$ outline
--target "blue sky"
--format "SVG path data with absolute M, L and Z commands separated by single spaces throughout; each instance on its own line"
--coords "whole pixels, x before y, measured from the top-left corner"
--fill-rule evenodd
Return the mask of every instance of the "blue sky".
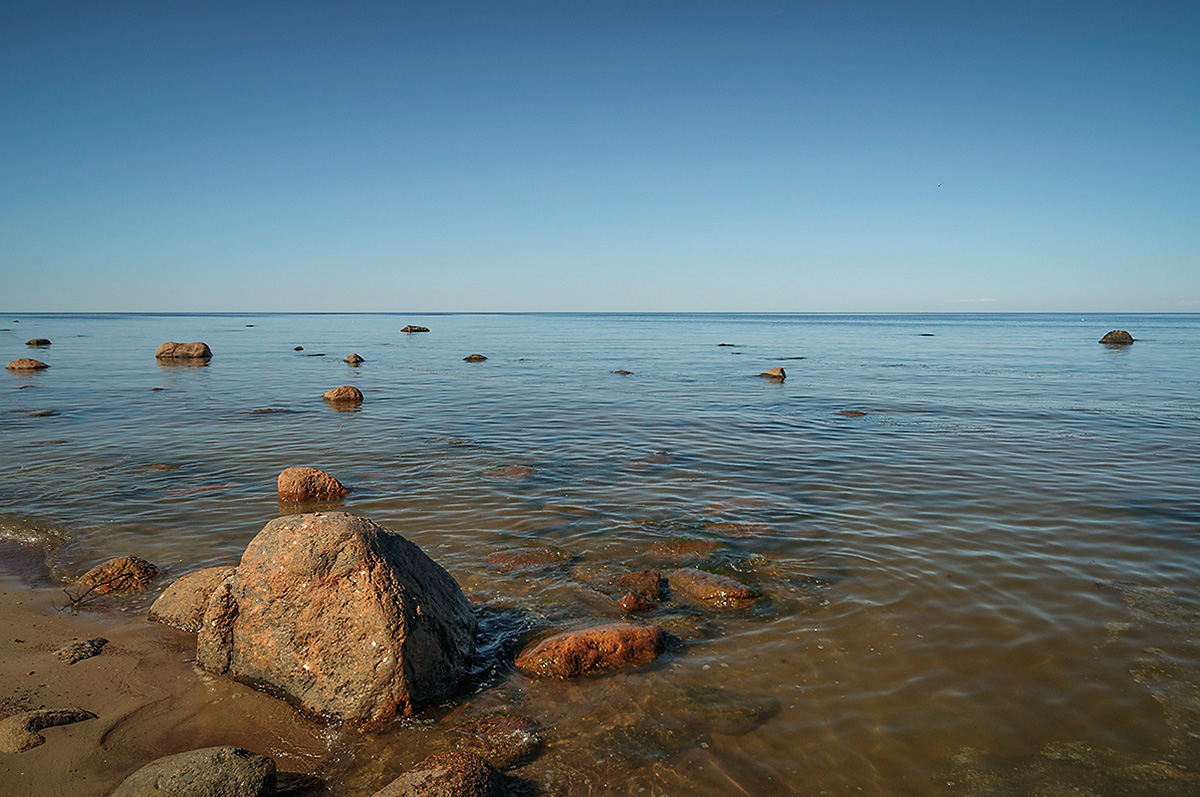
M 8 0 L 0 11 L 0 268 L 4 311 L 938 311 L 1198 312 L 1200 297 L 1200 3 L 574 3 L 30 3 Z

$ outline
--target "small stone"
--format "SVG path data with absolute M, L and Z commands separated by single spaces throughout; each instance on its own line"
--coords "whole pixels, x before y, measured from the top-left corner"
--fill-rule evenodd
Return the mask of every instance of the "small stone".
M 50 367 L 47 363 L 29 358 L 19 358 L 12 361 L 6 365 L 6 370 L 15 371 L 27 371 L 45 369 Z
M 198 570 L 181 577 L 171 584 L 151 606 L 148 613 L 148 620 L 196 634 L 201 628 L 204 614 L 212 595 L 219 585 L 235 572 L 236 568 L 219 566 Z
M 0 752 L 9 753 L 20 753 L 38 746 L 47 740 L 38 732 L 50 727 L 71 724 L 97 717 L 91 712 L 77 708 L 64 708 L 60 709 L 40 709 L 26 712 L 9 717 L 0 722 Z
M 112 559 L 90 570 L 79 579 L 78 584 L 92 589 L 95 593 L 102 594 L 117 592 L 131 592 L 144 590 L 158 574 L 158 568 L 149 562 L 136 556 L 125 556 Z
M 213 356 L 208 344 L 201 342 L 180 343 L 169 341 L 160 345 L 156 352 L 156 358 L 161 359 L 209 359 Z
M 345 357 L 343 361 L 351 365 L 356 365 L 360 364 L 365 361 L 361 356 L 356 353 L 352 353 Z
M 777 381 L 783 381 L 786 377 L 786 371 L 781 367 L 776 367 L 756 375 L 759 377 Z
M 71 664 L 99 655 L 104 647 L 108 642 L 106 638 L 99 637 L 81 641 L 72 641 L 55 652 L 55 655 Z
M 316 468 L 306 467 L 291 467 L 281 472 L 277 480 L 277 490 L 279 499 L 283 501 L 296 502 L 319 500 L 336 500 L 346 495 L 349 491 L 333 476 Z
M 867 416 L 866 412 L 855 410 L 839 410 L 835 414 L 843 417 L 856 418 Z
M 354 405 L 361 404 L 363 400 L 363 394 L 358 388 L 348 385 L 343 385 L 325 392 L 323 395 L 324 400 L 335 404 Z
M 178 797 L 266 797 L 275 793 L 276 779 L 276 765 L 270 758 L 237 747 L 223 746 L 199 749 L 167 756 L 154 760 L 132 774 L 111 793 L 111 797 L 161 797 L 167 795 Z
M 302 346 L 295 346 L 292 351 L 301 352 L 299 351 L 304 351 L 304 347 Z
M 632 375 L 632 372 L 627 370 L 619 369 L 612 371 L 613 374 L 625 376 L 626 375 Z
M 487 357 L 481 354 L 476 353 L 467 356 L 462 359 L 467 362 L 482 362 L 488 359 Z
M 401 331 L 405 333 L 415 333 L 430 332 L 429 328 L 421 326 L 413 325 L 406 325 Z
M 669 580 L 670 586 L 673 592 L 686 595 L 710 607 L 736 609 L 744 608 L 752 604 L 759 595 L 753 590 L 735 579 L 691 568 L 685 568 L 672 573 Z
M 484 759 L 474 753 L 458 751 L 446 751 L 429 756 L 373 795 L 373 797 L 506 797 L 509 793 L 505 785 L 504 777 Z
M 29 347 L 43 347 L 52 345 L 50 340 L 45 338 L 34 338 L 27 341 L 26 344 Z
M 1099 342 L 1108 345 L 1128 345 L 1133 343 L 1134 339 L 1131 334 L 1123 330 L 1112 330 L 1103 336 Z
M 658 626 L 614 623 L 560 633 L 525 648 L 517 657 L 514 663 L 518 670 L 530 677 L 555 678 L 564 679 L 617 671 L 630 667 L 644 666 L 655 660 L 665 649 L 666 635 Z

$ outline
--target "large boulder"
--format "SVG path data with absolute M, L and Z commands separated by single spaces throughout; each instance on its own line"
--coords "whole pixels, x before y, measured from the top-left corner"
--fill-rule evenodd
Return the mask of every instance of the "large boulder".
M 269 758 L 237 747 L 222 746 L 193 750 L 156 759 L 133 773 L 112 792 L 111 797 L 241 797 L 264 797 L 275 793 L 276 779 L 276 764 Z
M 212 353 L 208 345 L 202 342 L 180 343 L 169 341 L 160 345 L 156 352 L 156 359 L 211 359 Z
M 50 367 L 47 363 L 31 358 L 19 358 L 12 361 L 6 365 L 6 369 L 12 371 L 25 371 L 45 369 Z
M 218 566 L 203 569 L 186 574 L 172 583 L 149 608 L 148 620 L 189 632 L 195 633 L 199 631 L 209 602 L 213 593 L 222 582 L 234 573 L 235 568 Z
M 135 556 L 125 556 L 112 559 L 87 571 L 79 580 L 78 584 L 101 594 L 113 592 L 132 592 L 144 590 L 158 574 L 158 568 L 150 562 Z
M 332 717 L 373 728 L 451 694 L 468 671 L 474 651 L 475 620 L 467 600 L 453 578 L 414 544 L 363 517 L 336 512 L 286 516 L 271 521 L 249 544 L 235 573 L 218 587 L 208 605 L 198 639 L 197 659 L 203 669 L 284 693 L 309 714 Z
M 335 477 L 319 469 L 308 467 L 290 467 L 281 472 L 277 479 L 277 491 L 279 499 L 286 502 L 329 501 L 341 498 L 349 492 Z
M 503 776 L 483 758 L 471 752 L 457 751 L 448 751 L 431 755 L 376 793 L 372 797 L 505 797 L 509 794 Z
M 1120 330 L 1112 330 L 1103 336 L 1098 342 L 1108 345 L 1128 345 L 1134 343 L 1134 339 L 1128 331 Z
M 662 629 L 653 625 L 638 625 L 623 623 L 612 623 L 561 633 L 526 647 L 517 657 L 514 663 L 517 669 L 530 677 L 567 678 L 606 673 L 649 664 L 665 650 L 666 636 Z

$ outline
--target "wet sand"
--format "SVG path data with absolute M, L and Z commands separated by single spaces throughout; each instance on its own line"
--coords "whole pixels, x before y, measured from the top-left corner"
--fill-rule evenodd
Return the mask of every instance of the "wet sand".
M 195 636 L 148 622 L 141 606 L 108 602 L 104 608 L 85 608 L 76 614 L 61 609 L 67 597 L 44 578 L 12 575 L 13 558 L 6 558 L 0 584 L 0 719 L 32 709 L 78 707 L 98 715 L 96 719 L 42 730 L 45 743 L 19 754 L 0 753 L 0 780 L 6 797 L 64 795 L 106 795 L 129 774 L 159 756 L 214 745 L 236 745 L 273 757 L 281 771 L 319 772 L 328 749 L 321 736 L 322 727 L 299 716 L 288 704 L 229 680 L 212 677 L 195 669 Z M 97 637 L 109 639 L 99 655 L 71 664 L 54 653 L 68 642 Z

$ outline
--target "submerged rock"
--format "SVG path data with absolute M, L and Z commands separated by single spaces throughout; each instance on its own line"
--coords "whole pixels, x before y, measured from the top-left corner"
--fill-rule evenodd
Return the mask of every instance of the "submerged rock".
M 361 356 L 356 353 L 352 353 L 345 357 L 343 361 L 351 365 L 356 365 L 360 364 L 365 361 Z
M 776 533 L 775 528 L 766 523 L 745 521 L 719 521 L 706 524 L 705 530 L 726 536 L 740 537 L 761 536 L 769 536 Z
M 26 344 L 29 347 L 43 347 L 52 345 L 51 340 L 44 338 L 34 338 L 27 341 Z
M 74 664 L 80 661 L 100 655 L 102 648 L 110 641 L 105 638 L 99 637 L 93 639 L 83 640 L 75 640 L 65 645 L 54 653 L 57 657 L 64 660 L 69 664 Z
M 780 702 L 774 697 L 760 697 L 712 685 L 691 685 L 676 688 L 670 702 L 670 714 L 686 721 L 688 727 L 729 735 L 742 735 L 756 728 L 778 713 L 780 709 Z
M 476 353 L 467 356 L 462 359 L 467 362 L 482 362 L 487 360 L 487 357 L 481 354 Z
M 458 749 L 479 755 L 500 770 L 509 769 L 527 762 L 533 758 L 541 747 L 540 724 L 525 717 L 500 713 L 496 713 L 463 722 L 451 729 Z
M 622 595 L 618 603 L 620 609 L 626 613 L 636 613 L 649 611 L 655 608 L 657 604 L 635 591 L 631 590 Z
M 1134 343 L 1134 339 L 1128 331 L 1120 330 L 1112 330 L 1103 336 L 1098 342 L 1108 345 L 1128 345 Z
M 571 555 L 556 548 L 547 546 L 512 549 L 492 553 L 485 558 L 485 562 L 503 572 L 543 570 L 561 566 L 571 562 Z
M 20 753 L 43 744 L 46 740 L 39 732 L 50 727 L 65 725 L 96 718 L 94 713 L 81 709 L 72 707 L 57 709 L 41 709 L 20 713 L 0 721 L 0 752 L 9 753 Z
M 243 797 L 266 797 L 275 793 L 276 779 L 276 765 L 270 758 L 237 747 L 221 746 L 199 749 L 167 756 L 155 760 L 133 773 L 112 792 L 111 797 Z
M 711 607 L 737 609 L 751 605 L 759 596 L 755 591 L 735 579 L 691 568 L 686 568 L 673 572 L 668 579 L 673 592 L 683 594 Z
M 784 381 L 786 377 L 786 371 L 781 367 L 775 367 L 761 373 L 756 376 L 775 381 Z
M 528 466 L 516 465 L 508 465 L 489 468 L 483 471 L 481 475 L 485 478 L 491 480 L 515 481 L 524 479 L 537 473 L 536 469 Z
M 656 542 L 651 546 L 650 553 L 657 557 L 676 561 L 702 559 L 709 557 L 725 545 L 719 541 L 690 537 L 674 537 L 667 540 Z
M 279 499 L 288 502 L 335 500 L 344 496 L 350 491 L 333 476 L 316 468 L 306 467 L 290 467 L 281 472 L 277 479 L 277 490 Z
M 504 777 L 483 758 L 473 753 L 458 751 L 446 751 L 429 756 L 373 795 L 373 797 L 509 797 Z
M 19 358 L 10 362 L 6 365 L 6 369 L 12 371 L 24 371 L 45 369 L 50 367 L 47 363 L 29 358 Z
M 196 634 L 200 630 L 204 614 L 213 593 L 220 584 L 235 572 L 235 568 L 219 566 L 202 569 L 184 575 L 171 584 L 151 606 L 148 615 L 148 620 Z
M 363 517 L 336 512 L 286 516 L 271 521 L 249 544 L 234 575 L 222 582 L 210 600 L 198 638 L 197 659 L 203 669 L 248 683 L 265 685 L 286 695 L 308 713 L 341 719 L 370 729 L 450 695 L 469 670 L 474 650 L 475 619 L 467 600 L 452 577 L 414 544 Z
M 517 669 L 531 677 L 564 679 L 616 671 L 631 667 L 645 666 L 655 660 L 665 649 L 666 635 L 659 626 L 613 623 L 577 630 L 563 632 L 526 647 L 517 657 L 514 663 Z
M 155 356 L 159 359 L 209 359 L 213 356 L 208 344 L 201 342 L 180 343 L 169 341 L 159 345 Z
M 866 412 L 855 410 L 841 410 L 835 412 L 835 414 L 843 417 L 856 418 L 867 416 Z
M 401 331 L 405 333 L 417 333 L 428 332 L 431 330 L 426 327 L 415 325 L 406 325 Z
M 158 574 L 158 568 L 150 562 L 135 556 L 125 556 L 112 559 L 88 571 L 78 581 L 79 585 L 92 588 L 93 592 L 101 594 L 116 592 L 132 592 L 144 590 Z
M 343 385 L 324 392 L 323 399 L 328 402 L 335 404 L 350 405 L 357 405 L 362 403 L 363 399 L 363 394 L 358 388 L 348 385 Z
M 622 369 L 618 369 L 611 372 L 616 375 L 632 375 L 632 372 L 627 370 Z

